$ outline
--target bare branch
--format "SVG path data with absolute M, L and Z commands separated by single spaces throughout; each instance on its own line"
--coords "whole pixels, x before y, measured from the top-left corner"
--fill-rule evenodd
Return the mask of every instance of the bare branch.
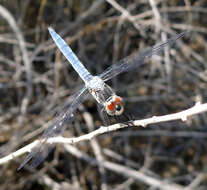
M 145 127 L 150 124 L 152 124 L 164 122 L 168 121 L 179 120 L 186 121 L 189 117 L 197 114 L 202 113 L 207 111 L 207 103 L 203 104 L 200 104 L 200 102 L 197 102 L 194 106 L 186 110 L 177 113 L 165 115 L 163 116 L 154 116 L 150 118 L 146 119 L 138 120 L 133 121 L 128 124 L 124 124 L 118 123 L 107 127 L 103 126 L 100 127 L 100 128 L 89 133 L 88 134 L 77 137 L 70 138 L 58 137 L 49 138 L 47 142 L 48 143 L 52 144 L 53 143 L 61 143 L 72 144 L 77 143 L 81 141 L 90 140 L 95 137 L 102 134 L 111 132 L 122 128 L 138 126 Z M 30 152 L 32 148 L 34 148 L 39 142 L 39 140 L 35 140 L 34 142 L 22 148 L 17 151 L 6 156 L 0 159 L 0 165 L 1 165 L 16 157 L 17 157 L 27 152 Z

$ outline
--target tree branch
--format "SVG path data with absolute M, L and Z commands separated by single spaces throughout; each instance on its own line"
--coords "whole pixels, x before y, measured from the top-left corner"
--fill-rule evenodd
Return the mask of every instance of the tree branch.
M 118 123 L 110 126 L 104 127 L 106 126 L 101 126 L 100 128 L 89 133 L 78 137 L 69 138 L 61 137 L 62 136 L 50 138 L 47 141 L 47 143 L 61 143 L 72 144 L 77 143 L 81 141 L 90 140 L 95 137 L 102 134 L 107 133 L 118 130 L 119 129 L 129 127 L 137 127 L 142 126 L 140 127 L 145 127 L 150 124 L 160 123 L 163 122 L 176 120 L 180 120 L 185 121 L 191 116 L 202 113 L 207 111 L 207 103 L 203 104 L 202 104 L 198 101 L 193 107 L 177 113 L 165 115 L 163 116 L 154 116 L 150 118 L 146 119 L 132 121 L 125 124 L 121 123 Z M 32 148 L 33 148 L 41 142 L 39 140 L 35 140 L 35 141 L 28 145 L 0 159 L 0 165 L 1 165 L 16 157 L 17 157 L 27 152 L 30 152 Z

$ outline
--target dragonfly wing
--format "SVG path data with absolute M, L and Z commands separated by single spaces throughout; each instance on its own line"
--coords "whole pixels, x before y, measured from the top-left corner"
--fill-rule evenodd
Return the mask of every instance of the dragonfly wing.
M 149 60 L 153 55 L 157 55 L 161 53 L 163 53 L 162 52 L 166 46 L 172 46 L 176 41 L 184 36 L 184 35 L 189 32 L 187 31 L 184 32 L 179 34 L 167 40 L 167 41 L 160 44 L 156 45 L 152 47 L 146 48 L 144 51 L 137 55 L 134 55 L 127 57 L 108 68 L 101 74 L 99 76 L 105 81 L 106 81 L 124 72 L 135 69 L 137 67 L 144 65 L 148 59 Z
M 78 93 L 77 93 L 76 97 L 66 111 L 62 111 L 52 122 L 52 123 L 44 132 L 40 140 L 40 143 L 31 150 L 31 154 L 30 152 L 25 159 L 18 168 L 17 170 L 20 170 L 27 163 L 32 159 L 31 164 L 32 167 L 37 167 L 47 156 L 54 146 L 53 144 L 46 144 L 47 139 L 49 138 L 58 136 L 62 134 L 63 132 L 74 119 L 75 113 L 80 103 L 84 101 L 87 96 L 88 91 L 85 87 Z
M 38 145 L 32 149 L 31 153 L 28 154 L 24 160 L 20 165 L 17 170 L 18 172 L 21 169 L 33 158 L 33 159 L 30 165 L 34 168 L 36 167 L 44 160 L 54 147 L 54 145 L 42 144 L 42 143 Z
M 70 63 L 72 66 L 83 80 L 84 82 L 88 82 L 92 77 L 90 73 L 88 71 L 80 61 L 77 56 L 76 56 L 72 50 L 67 44 L 53 29 L 49 27 L 49 32 L 52 38 L 58 47 L 59 49 Z

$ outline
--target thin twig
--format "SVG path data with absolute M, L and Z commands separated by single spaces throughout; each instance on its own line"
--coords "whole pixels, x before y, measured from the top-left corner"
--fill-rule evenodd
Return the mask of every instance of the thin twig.
M 10 26 L 15 33 L 22 53 L 23 61 L 25 65 L 26 74 L 27 84 L 27 91 L 25 96 L 23 99 L 21 107 L 21 115 L 19 119 L 19 124 L 21 124 L 23 120 L 25 114 L 27 110 L 28 104 L 29 104 L 32 93 L 32 77 L 31 64 L 28 53 L 26 47 L 25 41 L 21 31 L 17 25 L 15 19 L 7 9 L 0 5 L 0 15 L 7 20 Z
M 121 6 L 114 0 L 105 0 L 110 4 L 117 10 L 122 13 L 122 14 L 121 18 L 124 19 L 128 19 L 131 23 L 132 21 L 132 23 L 137 30 L 139 30 L 142 35 L 144 35 L 144 31 L 142 26 L 138 23 L 136 22 L 134 16 L 131 15 L 130 12 L 129 12 Z
M 107 161 L 105 161 L 101 163 L 97 160 L 89 156 L 85 153 L 82 152 L 73 146 L 66 144 L 64 146 L 67 151 L 71 154 L 75 156 L 88 162 L 93 165 L 97 165 L 101 164 L 102 165 L 107 169 L 111 171 L 115 172 L 121 175 L 126 177 L 136 179 L 134 180 L 140 181 L 151 186 L 160 188 L 162 190 L 182 190 L 183 188 L 183 187 L 174 183 L 169 183 L 169 182 L 154 178 L 145 174 L 141 172 L 130 168 L 113 162 Z

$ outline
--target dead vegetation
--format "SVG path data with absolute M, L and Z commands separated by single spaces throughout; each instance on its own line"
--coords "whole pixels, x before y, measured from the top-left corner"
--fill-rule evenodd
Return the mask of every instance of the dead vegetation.
M 118 1 L 109 0 L 85 1 L 76 0 L 66 1 L 50 1 L 46 0 L 38 1 L 3 1 L 0 6 L 0 148 L 0 155 L 3 157 L 25 146 L 41 136 L 49 121 L 65 106 L 71 103 L 74 94 L 84 84 L 59 51 L 49 35 L 47 27 L 52 26 L 64 38 L 87 68 L 93 74 L 99 74 L 110 65 L 131 54 L 136 53 L 146 47 L 151 46 L 185 30 L 189 30 L 190 34 L 177 42 L 170 50 L 166 49 L 163 55 L 155 57 L 147 64 L 142 67 L 114 78 L 109 83 L 125 100 L 127 113 L 132 114 L 135 119 L 141 119 L 169 114 L 181 111 L 191 107 L 197 102 L 207 103 L 207 78 L 206 74 L 207 46 L 207 2 L 203 0 L 167 1 L 140 0 Z M 57 145 L 55 150 L 41 166 L 36 169 L 26 167 L 18 173 L 16 169 L 26 156 L 17 157 L 8 162 L 1 165 L 0 189 L 117 189 L 192 189 L 201 190 L 207 187 L 207 175 L 206 171 L 207 153 L 206 145 L 207 133 L 207 125 L 206 113 L 188 118 L 185 122 L 174 121 L 150 125 L 146 128 L 132 127 L 101 135 L 91 140 L 78 143 L 73 146 L 66 144 Z M 92 98 L 87 100 L 81 105 L 74 122 L 63 135 L 67 137 L 79 136 L 93 131 L 102 125 L 100 118 L 97 111 L 95 102 Z

